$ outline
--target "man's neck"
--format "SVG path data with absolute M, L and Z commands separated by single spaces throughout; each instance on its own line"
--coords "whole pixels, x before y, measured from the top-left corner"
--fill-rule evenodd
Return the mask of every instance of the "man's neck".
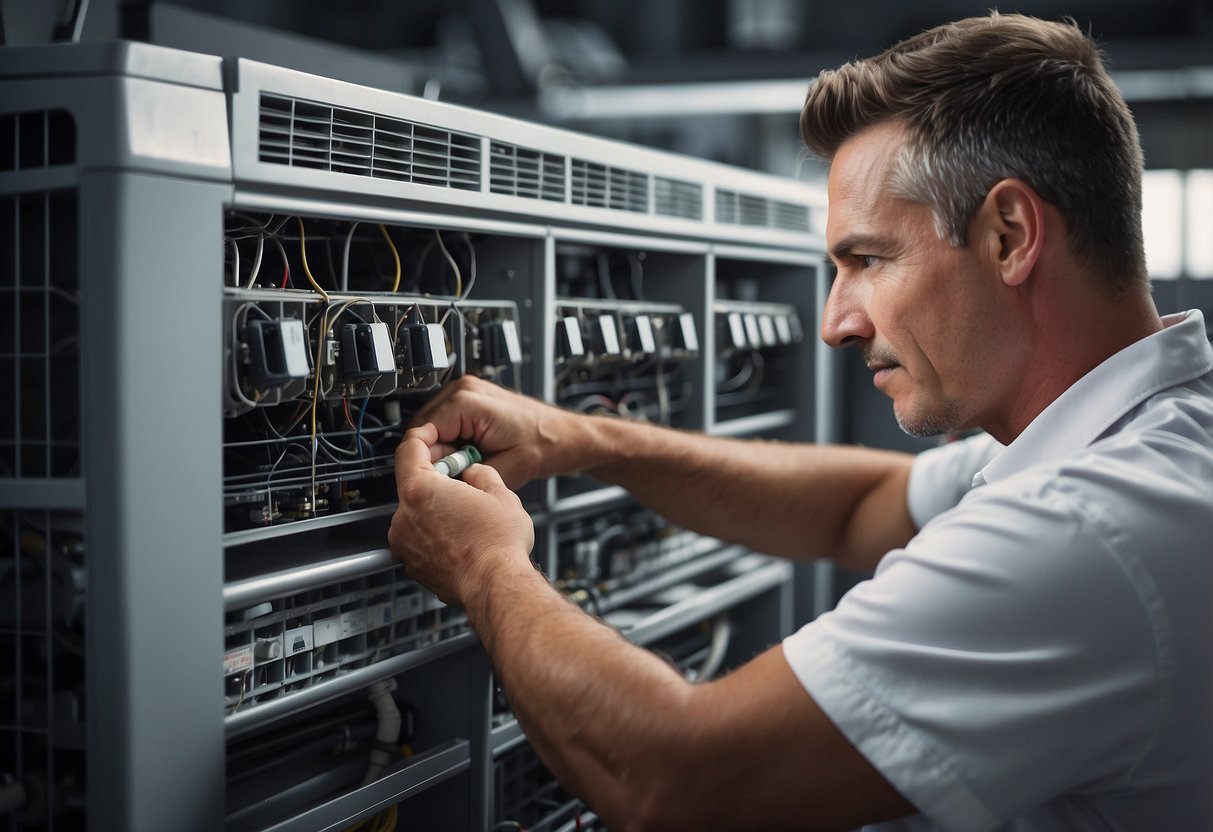
M 1148 289 L 1132 290 L 1113 300 L 1075 291 L 1068 302 L 1054 305 L 1036 319 L 1033 332 L 1026 335 L 1032 339 L 1033 348 L 1019 374 L 1021 381 L 1012 391 L 1001 411 L 1004 418 L 983 427 L 1003 444 L 1009 444 L 1047 407 L 1080 379 L 1109 358 L 1134 343 L 1162 329 L 1162 324 Z

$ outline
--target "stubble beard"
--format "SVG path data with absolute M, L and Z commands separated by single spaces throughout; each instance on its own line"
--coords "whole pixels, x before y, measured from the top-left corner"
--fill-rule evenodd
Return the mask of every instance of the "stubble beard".
M 932 411 L 924 414 L 904 417 L 895 411 L 895 416 L 898 426 L 904 433 L 917 438 L 929 438 L 959 431 L 962 422 L 959 404 L 953 400 L 946 400 L 942 405 L 942 409 Z

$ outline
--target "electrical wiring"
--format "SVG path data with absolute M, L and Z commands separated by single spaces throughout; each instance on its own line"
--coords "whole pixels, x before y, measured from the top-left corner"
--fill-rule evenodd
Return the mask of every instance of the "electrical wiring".
M 725 615 L 720 615 L 712 620 L 712 631 L 710 644 L 707 655 L 699 668 L 690 669 L 684 674 L 688 681 L 695 682 L 707 681 L 716 676 L 722 666 L 730 643 L 732 630 L 729 618 Z
M 461 299 L 463 295 L 462 282 L 462 274 L 457 263 L 446 246 L 442 238 L 439 229 L 434 230 L 438 245 L 441 251 L 454 273 L 455 279 L 455 286 L 454 297 Z
M 393 284 L 390 291 L 395 294 L 398 290 L 401 282 L 402 270 L 401 261 L 398 250 L 385 225 L 380 223 L 378 227 L 389 247 L 391 251 L 395 268 L 395 272 Z
M 720 393 L 731 393 L 743 390 L 751 390 L 761 386 L 765 373 L 765 360 L 760 352 L 755 350 L 751 350 L 744 354 L 744 364 L 737 374 L 719 383 L 716 390 Z
M 240 382 L 239 363 L 238 355 L 239 351 L 239 333 L 244 323 L 247 319 L 247 311 L 251 309 L 255 311 L 266 320 L 272 320 L 268 314 L 254 303 L 245 303 L 236 308 L 233 314 L 232 325 L 232 340 L 230 346 L 232 378 L 234 383 L 232 391 L 241 404 L 247 407 L 254 408 L 258 406 L 262 395 L 260 391 L 254 391 L 254 396 L 251 400 L 244 393 Z
M 265 233 L 261 232 L 258 236 L 257 245 L 255 251 L 253 263 L 251 267 L 247 288 L 253 288 L 259 273 L 264 253 Z
M 362 435 L 363 423 L 368 407 L 370 397 L 369 392 L 363 400 L 362 404 L 359 410 L 359 414 L 355 430 L 355 438 L 359 453 L 359 457 L 363 459 L 363 444 L 365 441 Z M 370 446 L 373 454 L 373 448 L 368 441 L 366 445 Z
M 609 257 L 605 250 L 596 255 L 596 268 L 599 285 L 604 298 L 615 300 L 616 296 L 610 276 Z
M 316 516 L 317 510 L 316 485 L 316 457 L 318 449 L 318 434 L 317 415 L 321 392 L 320 386 L 323 373 L 323 348 L 329 333 L 329 314 L 333 307 L 326 305 L 321 315 L 321 325 L 317 334 L 313 392 L 311 407 L 311 431 L 312 459 L 310 475 L 312 517 Z M 354 298 L 343 301 L 332 320 L 336 322 L 354 303 L 365 303 L 370 305 L 373 318 L 376 322 L 381 323 L 373 303 L 365 298 Z M 301 231 L 302 233 L 302 221 L 300 220 Z M 326 294 L 325 301 L 329 300 Z
M 281 256 L 283 264 L 283 278 L 281 288 L 285 289 L 290 283 L 290 270 L 289 259 L 282 241 L 276 235 L 272 235 L 268 238 L 277 246 Z
M 297 217 L 300 237 L 300 252 L 302 265 L 306 276 L 313 289 L 322 296 L 326 303 L 330 301 L 330 295 L 318 284 L 311 271 L 308 262 L 306 248 L 306 239 L 304 223 L 302 217 Z
M 638 301 L 643 301 L 643 254 L 639 253 L 634 253 L 628 255 L 628 260 L 633 300 Z
M 253 671 L 250 670 L 241 674 L 240 687 L 238 698 L 230 713 L 235 714 L 243 703 L 246 693 L 247 685 L 247 681 L 251 679 Z
M 354 222 L 351 226 L 346 236 L 343 248 L 342 265 L 340 284 L 340 290 L 343 292 L 348 292 L 349 261 L 352 239 L 360 223 Z
M 664 364 L 659 360 L 656 366 L 656 385 L 658 404 L 658 419 L 661 424 L 669 425 L 671 419 L 669 390 L 664 377 Z
M 233 237 L 225 236 L 225 241 L 230 247 L 233 266 L 232 267 L 233 285 L 240 286 L 240 259 L 239 246 Z
M 602 394 L 593 394 L 583 398 L 571 406 L 572 409 L 579 412 L 588 412 L 594 408 L 601 408 L 617 414 L 619 411 L 617 403 Z
M 471 240 L 471 235 L 463 231 L 462 236 L 468 249 L 469 259 L 469 279 L 466 289 L 459 298 L 465 301 L 470 295 L 476 282 L 477 272 L 477 259 L 474 245 Z

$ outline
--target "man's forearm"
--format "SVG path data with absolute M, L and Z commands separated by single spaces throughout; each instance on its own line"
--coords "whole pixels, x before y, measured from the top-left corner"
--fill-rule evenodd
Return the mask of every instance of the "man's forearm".
M 605 417 L 588 417 L 581 420 L 583 469 L 601 480 L 622 486 L 673 522 L 702 533 L 745 544 L 757 550 L 792 557 L 832 557 L 850 567 L 871 568 L 888 549 L 903 545 L 914 532 L 904 500 L 911 457 L 905 454 L 842 446 L 815 446 L 711 437 Z
M 632 646 L 618 632 L 593 619 L 558 594 L 530 564 L 517 561 L 499 563 L 488 585 L 465 604 L 470 621 L 482 640 L 527 737 L 555 775 L 575 793 L 580 794 L 608 821 L 636 813 L 645 788 L 654 785 L 661 756 L 687 738 L 678 734 L 678 719 L 693 688 L 655 655 Z

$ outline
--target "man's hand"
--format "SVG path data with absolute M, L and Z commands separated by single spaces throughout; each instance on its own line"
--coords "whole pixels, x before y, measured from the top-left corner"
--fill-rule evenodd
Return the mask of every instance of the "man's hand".
M 483 464 L 473 465 L 464 472 L 462 481 L 449 478 L 432 469 L 440 432 L 432 423 L 408 430 L 395 452 L 395 472 L 400 505 L 393 516 L 388 539 L 393 556 L 404 564 L 410 577 L 429 588 L 444 601 L 466 607 L 480 589 L 487 587 L 496 571 L 523 565 L 530 569 L 529 554 L 534 542 L 533 524 L 517 496 L 505 486 L 497 471 Z
M 454 450 L 459 442 L 473 442 L 486 458 L 486 463 L 497 471 L 509 488 L 517 488 L 531 480 L 573 470 L 578 466 L 577 452 L 584 449 L 584 442 L 578 429 L 582 417 L 505 389 L 497 385 L 472 376 L 465 376 L 446 386 L 416 414 L 411 423 L 413 427 L 431 423 L 437 430 L 437 440 L 431 455 L 434 462 Z

